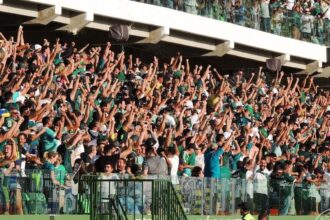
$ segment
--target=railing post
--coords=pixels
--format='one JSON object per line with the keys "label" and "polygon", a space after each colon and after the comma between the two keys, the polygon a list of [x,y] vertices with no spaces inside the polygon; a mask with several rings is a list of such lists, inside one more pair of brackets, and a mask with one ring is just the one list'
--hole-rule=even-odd
{"label": "railing post", "polygon": [[151,208],[151,214],[152,220],[155,220],[154,214],[155,210],[155,205],[154,200],[155,202],[155,195],[154,197],[155,192],[153,191],[155,191],[154,180],[151,180],[151,185],[152,183],[151,190],[152,196],[151,201],[151,205],[150,210]]}
{"label": "railing post", "polygon": [[170,184],[169,180],[166,185],[167,187],[166,186],[167,190],[166,189],[167,193],[167,204],[166,202],[167,206],[167,219],[170,220],[171,220],[170,217],[171,215],[172,217],[171,208],[171,202],[170,197],[171,195],[170,188],[169,182]]}

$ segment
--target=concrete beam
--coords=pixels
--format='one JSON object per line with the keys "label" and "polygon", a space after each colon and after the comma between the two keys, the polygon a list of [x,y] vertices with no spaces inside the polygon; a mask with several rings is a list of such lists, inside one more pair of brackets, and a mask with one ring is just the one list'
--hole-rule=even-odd
{"label": "concrete beam", "polygon": [[162,41],[164,42],[173,43],[185,46],[190,47],[201,49],[210,50],[215,50],[215,46],[211,44],[207,43],[201,42],[196,41],[184,38],[177,37],[171,36],[165,36]]}
{"label": "concrete beam", "polygon": [[55,19],[62,14],[62,9],[61,7],[56,5],[45,9],[38,12],[38,17],[35,18],[31,20],[24,23],[25,24],[39,24],[46,25],[53,21]]}
{"label": "concrete beam", "polygon": [[37,17],[39,12],[31,10],[23,8],[22,8],[0,4],[0,12],[12,14],[25,16],[32,17]]}
{"label": "concrete beam", "polygon": [[[262,62],[266,62],[267,59],[269,59],[269,57],[265,55],[260,55],[257,53],[248,52],[244,51],[241,51],[234,49],[230,51],[229,50],[228,55],[231,55],[244,58]],[[297,62],[286,61],[284,65],[285,66],[293,68],[301,69],[305,69],[306,67],[306,65],[305,64],[295,63]],[[288,58],[287,56],[286,58]]]}
{"label": "concrete beam", "polygon": [[301,74],[309,75],[315,72],[321,72],[322,70],[322,62],[320,61],[316,61],[312,62],[308,64],[307,64],[305,69],[299,72],[295,73],[295,75],[303,75]]}
{"label": "concrete beam", "polygon": [[94,14],[90,13],[86,12],[88,13],[83,13],[76,16],[70,18],[70,22],[69,24],[64,26],[65,27],[58,28],[57,30],[67,31],[73,33],[73,34],[77,34],[79,30],[80,30],[86,26],[87,25],[94,20]]}
{"label": "concrete beam", "polygon": [[291,58],[289,54],[283,54],[283,55],[276,57],[276,58],[281,60],[282,64],[284,64],[290,61],[291,59]]}
{"label": "concrete beam", "polygon": [[136,42],[139,43],[147,43],[156,44],[166,37],[170,35],[170,29],[167,27],[160,27],[155,30],[150,32],[149,35],[149,37],[140,41]]}
{"label": "concrete beam", "polygon": [[235,43],[232,41],[226,41],[226,42],[219,44],[215,46],[215,50],[212,51],[203,55],[204,56],[214,56],[221,57],[228,53],[230,51],[234,49]]}
{"label": "concrete beam", "polygon": [[323,68],[320,73],[321,74],[319,74],[314,77],[319,78],[329,78],[330,76],[330,66]]}

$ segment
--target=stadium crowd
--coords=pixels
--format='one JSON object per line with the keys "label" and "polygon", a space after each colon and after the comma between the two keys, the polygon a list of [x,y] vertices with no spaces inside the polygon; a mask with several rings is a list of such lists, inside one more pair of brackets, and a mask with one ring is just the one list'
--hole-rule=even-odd
{"label": "stadium crowd", "polygon": [[[317,187],[330,183],[329,141],[330,137],[330,101],[329,92],[320,90],[314,82],[313,77],[298,78],[280,71],[272,81],[267,79],[260,68],[259,72],[249,74],[240,71],[230,76],[222,74],[210,66],[193,65],[179,54],[164,63],[160,63],[156,56],[151,62],[128,55],[123,52],[116,54],[111,50],[111,43],[107,43],[105,48],[87,46],[79,50],[74,43],[63,43],[58,39],[53,46],[45,39],[42,44],[30,45],[24,41],[23,28],[19,27],[16,42],[13,37],[8,40],[1,34],[0,56],[1,60],[0,73],[0,174],[6,176],[16,171],[20,176],[27,176],[27,170],[39,169],[48,170],[53,185],[64,186],[66,173],[100,173],[104,179],[119,178],[122,174],[135,175],[161,175],[245,179],[247,186],[247,201],[256,206],[249,208],[253,213],[271,209],[266,205],[271,198],[280,200],[279,214],[287,215],[290,207],[295,206],[296,214],[311,214],[319,212],[321,197]],[[328,192],[322,200],[329,207],[330,196]],[[306,190],[302,194],[302,188],[291,189],[295,184],[302,184]],[[292,203],[293,199],[305,202],[301,205]]]}
{"label": "stadium crowd", "polygon": [[209,17],[214,19],[221,20],[256,29],[292,38],[329,46],[330,44],[330,20],[329,1],[325,0],[253,0],[163,0],[135,0],[137,1],[166,7],[198,15]]}

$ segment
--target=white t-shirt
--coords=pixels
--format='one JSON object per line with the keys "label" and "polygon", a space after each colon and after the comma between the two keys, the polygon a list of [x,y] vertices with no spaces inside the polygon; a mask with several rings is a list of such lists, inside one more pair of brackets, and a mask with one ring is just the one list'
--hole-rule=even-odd
{"label": "white t-shirt", "polygon": [[265,18],[269,18],[270,17],[269,6],[269,1],[267,0],[263,1],[261,3],[261,17]]}
{"label": "white t-shirt", "polygon": [[204,158],[204,154],[199,154],[201,155],[196,155],[196,166],[198,166],[202,168],[204,170],[205,165]]}
{"label": "white t-shirt", "polygon": [[246,173],[246,192],[250,198],[253,198],[253,171],[249,170]]}
{"label": "white t-shirt", "polygon": [[324,179],[328,185],[329,183],[330,185],[330,171],[328,170],[329,171],[325,171],[324,174]]}
{"label": "white t-shirt", "polygon": [[179,157],[176,155],[175,154],[172,158],[168,158],[171,162],[172,164],[170,174],[172,176],[177,176],[178,169],[179,163]]}
{"label": "white t-shirt", "polygon": [[268,195],[268,178],[270,174],[270,173],[267,168],[261,172],[259,171],[261,170],[257,170],[254,176],[254,191],[257,193]]}
{"label": "white t-shirt", "polygon": [[[110,197],[116,194],[116,189],[115,182],[103,181],[102,183],[101,181],[100,191],[100,195],[102,195],[102,202],[108,202]],[[111,180],[120,179],[118,175],[117,174],[113,174],[107,175],[103,173],[100,175],[100,179],[105,180]]]}

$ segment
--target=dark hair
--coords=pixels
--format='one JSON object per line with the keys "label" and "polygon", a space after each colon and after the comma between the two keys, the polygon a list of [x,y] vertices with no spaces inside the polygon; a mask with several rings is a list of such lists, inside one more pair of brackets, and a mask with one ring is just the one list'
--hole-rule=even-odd
{"label": "dark hair", "polygon": [[87,64],[86,67],[86,71],[90,71],[93,67],[93,64]]}
{"label": "dark hair", "polygon": [[42,121],[43,126],[47,125],[49,123],[50,119],[51,118],[47,116],[43,118]]}
{"label": "dark hair", "polygon": [[194,177],[199,177],[199,175],[203,170],[201,167],[197,166],[196,166],[192,169],[191,174],[191,176]]}
{"label": "dark hair", "polygon": [[117,161],[117,164],[121,159],[123,161],[125,165],[127,164],[127,160],[123,158],[119,158]]}
{"label": "dark hair", "polygon": [[110,144],[109,144],[105,146],[104,149],[104,154],[106,154],[110,152],[114,147],[114,145]]}
{"label": "dark hair", "polygon": [[171,147],[168,149],[168,153],[175,155],[176,151],[174,147]]}
{"label": "dark hair", "polygon": [[292,162],[290,160],[286,160],[284,164],[284,169],[285,169],[291,165],[292,165]]}
{"label": "dark hair", "polygon": [[224,135],[222,134],[217,134],[216,137],[216,142],[217,142],[221,141],[224,137]]}
{"label": "dark hair", "polygon": [[154,148],[151,146],[146,146],[145,153],[146,151],[146,154],[150,153],[154,153]]}
{"label": "dark hair", "polygon": [[268,215],[264,212],[260,213],[258,216],[258,220],[261,220],[265,218],[268,219]]}

